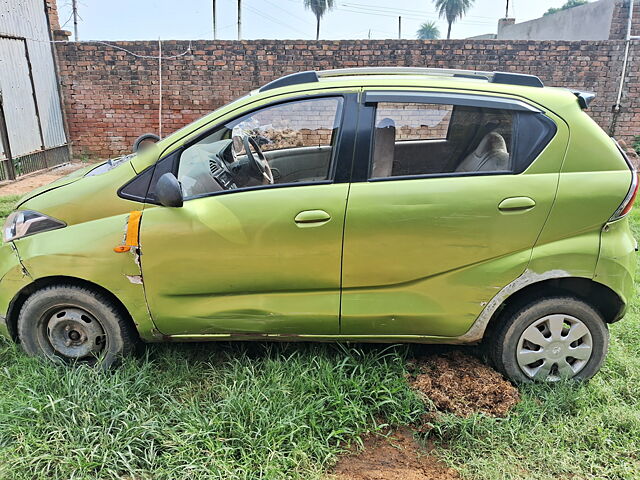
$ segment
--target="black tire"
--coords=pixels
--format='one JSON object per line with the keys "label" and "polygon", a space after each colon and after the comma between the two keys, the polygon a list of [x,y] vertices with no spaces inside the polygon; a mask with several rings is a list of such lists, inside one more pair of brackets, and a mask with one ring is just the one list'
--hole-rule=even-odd
{"label": "black tire", "polygon": [[133,144],[132,148],[132,152],[135,153],[140,149],[141,145],[144,141],[150,140],[154,143],[156,143],[160,141],[160,137],[157,135],[150,133],[145,133],[136,138],[136,139]]}
{"label": "black tire", "polygon": [[[561,378],[583,381],[590,379],[599,371],[605,359],[608,350],[609,338],[608,328],[601,314],[591,306],[583,301],[571,296],[557,296],[543,298],[512,309],[508,308],[502,313],[498,326],[488,340],[488,355],[495,368],[514,382],[555,381]],[[552,342],[553,338],[544,320],[553,315],[564,315],[570,322],[578,319],[578,323],[563,323],[562,335],[567,341],[564,346],[561,342]],[[571,328],[580,323],[587,327],[588,332],[574,343],[568,343],[569,338],[567,324]],[[535,349],[536,353],[545,351],[545,357],[528,365],[520,366],[526,361],[522,356],[519,364],[518,353]],[[534,333],[533,328],[539,329],[549,342],[542,348],[528,342],[526,332]],[[577,360],[571,357],[567,345],[573,347],[591,348],[590,358],[581,360]],[[556,358],[559,362],[551,366],[551,373],[543,379],[544,371],[539,372],[540,378],[533,378],[531,373],[544,364],[553,364]],[[563,367],[568,363],[576,372],[570,375],[559,373],[559,368],[565,356]],[[559,357],[554,357],[560,349],[566,349],[561,352]]]}
{"label": "black tire", "polygon": [[28,297],[20,312],[18,320],[18,333],[21,345],[28,354],[47,358],[54,361],[66,363],[86,363],[92,365],[99,365],[106,368],[118,364],[122,357],[136,353],[140,344],[137,332],[119,306],[111,299],[103,294],[90,289],[74,285],[55,285],[38,290]]}

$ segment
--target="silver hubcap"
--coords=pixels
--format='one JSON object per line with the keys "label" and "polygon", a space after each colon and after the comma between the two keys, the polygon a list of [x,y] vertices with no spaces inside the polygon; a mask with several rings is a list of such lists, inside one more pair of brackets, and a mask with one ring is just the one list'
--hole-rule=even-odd
{"label": "silver hubcap", "polygon": [[518,342],[516,357],[521,370],[531,379],[546,381],[557,381],[563,378],[571,378],[584,368],[591,356],[593,347],[591,333],[584,323],[575,317],[563,314],[556,314],[546,316],[532,323],[522,334]]}
{"label": "silver hubcap", "polygon": [[95,356],[101,352],[105,346],[106,336],[101,324],[90,314],[83,309],[70,307],[58,309],[46,319],[48,340],[55,352],[69,359],[77,360],[91,356]]}

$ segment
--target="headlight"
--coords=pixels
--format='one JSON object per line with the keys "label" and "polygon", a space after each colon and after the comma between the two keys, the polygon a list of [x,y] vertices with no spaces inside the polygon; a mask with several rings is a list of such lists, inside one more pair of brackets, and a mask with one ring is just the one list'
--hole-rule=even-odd
{"label": "headlight", "polygon": [[3,229],[3,240],[7,242],[38,233],[65,227],[66,223],[35,211],[29,210],[23,210],[11,213],[6,220]]}

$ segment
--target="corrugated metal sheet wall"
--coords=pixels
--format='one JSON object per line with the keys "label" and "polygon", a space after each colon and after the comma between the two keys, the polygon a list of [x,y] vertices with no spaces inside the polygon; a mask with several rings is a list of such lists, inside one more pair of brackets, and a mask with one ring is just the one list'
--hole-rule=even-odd
{"label": "corrugated metal sheet wall", "polygon": [[7,157],[7,153],[6,155],[5,149],[2,138],[1,134],[0,137],[0,161],[6,159]]}
{"label": "corrugated metal sheet wall", "polygon": [[[66,144],[66,140],[52,49],[49,40],[48,24],[43,0],[0,0],[0,37],[5,36],[23,38],[26,43],[26,54],[29,60],[44,143],[46,149]],[[30,123],[26,133],[27,126],[21,128],[19,134],[27,137],[19,143],[19,148],[14,145],[11,139],[11,152],[14,157],[33,152],[34,142]],[[20,62],[27,60],[15,57],[11,60],[0,50],[0,59],[13,62],[15,71],[21,70]],[[22,76],[20,81],[27,84],[25,88],[31,89],[31,78]],[[35,129],[38,139],[36,150],[41,149],[40,130]],[[6,105],[8,93],[4,91],[3,96]],[[7,129],[12,130],[11,122],[7,121]],[[3,83],[0,83],[0,89],[4,90]],[[1,44],[8,45],[6,40]],[[9,115],[5,110],[5,118]],[[13,138],[10,131],[8,137]],[[16,47],[3,47],[9,49]]]}
{"label": "corrugated metal sheet wall", "polygon": [[29,72],[29,66],[27,61],[25,44],[24,40],[4,38],[0,37],[0,92],[2,96],[3,110],[11,152],[14,157],[42,150],[42,142],[40,134],[40,129]]}

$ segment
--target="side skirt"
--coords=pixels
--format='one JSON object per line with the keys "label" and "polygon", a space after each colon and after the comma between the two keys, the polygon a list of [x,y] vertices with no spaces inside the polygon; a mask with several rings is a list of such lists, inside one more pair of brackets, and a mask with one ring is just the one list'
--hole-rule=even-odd
{"label": "side skirt", "polygon": [[307,335],[285,334],[268,334],[254,333],[246,334],[210,334],[188,335],[179,335],[165,336],[161,340],[172,342],[198,342],[221,341],[261,341],[300,342],[344,342],[367,343],[413,343],[436,344],[448,344],[475,343],[473,342],[460,342],[457,337],[428,336],[412,335],[387,335],[383,336],[379,335]]}

